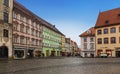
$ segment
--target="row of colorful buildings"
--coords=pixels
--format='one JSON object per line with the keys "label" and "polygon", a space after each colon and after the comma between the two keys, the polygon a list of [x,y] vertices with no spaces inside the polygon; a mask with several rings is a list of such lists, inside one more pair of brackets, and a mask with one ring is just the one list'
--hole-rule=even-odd
{"label": "row of colorful buildings", "polygon": [[9,58],[22,59],[29,57],[35,57],[46,56],[44,57],[53,56],[57,56],[66,55],[68,52],[72,54],[74,53],[73,50],[76,51],[77,51],[78,47],[76,42],[72,41],[69,37],[69,47],[66,47],[66,39],[67,39],[64,34],[61,33],[56,27],[45,20],[39,17],[35,14],[30,11],[22,5],[14,0],[0,0],[0,57],[5,57]]}
{"label": "row of colorful buildings", "polygon": [[107,54],[108,57],[120,57],[120,8],[115,8],[117,9],[114,9],[102,12],[99,13],[95,26],[89,29],[83,33],[78,36],[81,38],[81,55],[84,57],[98,57],[102,54],[105,53],[103,54]]}

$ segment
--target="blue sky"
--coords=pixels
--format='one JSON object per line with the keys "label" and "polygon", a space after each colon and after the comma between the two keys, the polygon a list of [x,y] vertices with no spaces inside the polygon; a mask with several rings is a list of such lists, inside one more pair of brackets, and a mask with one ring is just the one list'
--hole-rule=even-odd
{"label": "blue sky", "polygon": [[80,44],[80,40],[79,35],[83,32],[90,28],[91,26],[92,28],[95,24],[99,13],[100,12],[116,8],[119,8],[120,6],[120,0],[16,0],[20,3],[34,13],[40,17],[44,19],[50,23],[56,26],[62,33],[66,35],[66,37],[70,37],[70,38],[78,43],[79,46]]}

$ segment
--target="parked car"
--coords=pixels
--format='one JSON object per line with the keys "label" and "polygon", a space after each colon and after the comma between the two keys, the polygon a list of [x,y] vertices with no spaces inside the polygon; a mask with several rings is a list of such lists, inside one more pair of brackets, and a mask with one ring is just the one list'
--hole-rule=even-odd
{"label": "parked car", "polygon": [[107,53],[101,53],[100,56],[102,58],[107,58],[107,56],[108,58]]}

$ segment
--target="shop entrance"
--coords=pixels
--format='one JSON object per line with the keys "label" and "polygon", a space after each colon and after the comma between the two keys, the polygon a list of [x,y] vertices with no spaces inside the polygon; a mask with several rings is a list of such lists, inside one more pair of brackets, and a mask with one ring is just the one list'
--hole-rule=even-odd
{"label": "shop entrance", "polygon": [[120,57],[120,51],[116,51],[116,57]]}
{"label": "shop entrance", "polygon": [[24,50],[14,50],[15,58],[23,58],[24,56]]}
{"label": "shop entrance", "polygon": [[116,50],[116,57],[120,57],[120,48],[119,48],[117,49]]}
{"label": "shop entrance", "polygon": [[51,56],[55,56],[55,51],[51,51]]}
{"label": "shop entrance", "polygon": [[31,58],[34,57],[33,50],[28,50],[29,55],[27,55]]}
{"label": "shop entrance", "polygon": [[8,58],[8,47],[4,46],[1,46],[0,49],[0,58]]}

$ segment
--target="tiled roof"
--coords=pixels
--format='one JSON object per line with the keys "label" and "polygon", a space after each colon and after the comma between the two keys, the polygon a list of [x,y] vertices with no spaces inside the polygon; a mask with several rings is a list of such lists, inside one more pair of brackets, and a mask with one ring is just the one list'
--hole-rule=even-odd
{"label": "tiled roof", "polygon": [[95,26],[97,28],[98,27],[102,27],[107,26],[120,24],[120,8],[115,8],[117,9],[107,10],[109,11],[100,12]]}
{"label": "tiled roof", "polygon": [[95,31],[93,26],[92,28],[91,28],[84,32],[80,35],[78,36],[80,37],[84,37],[95,36]]}

